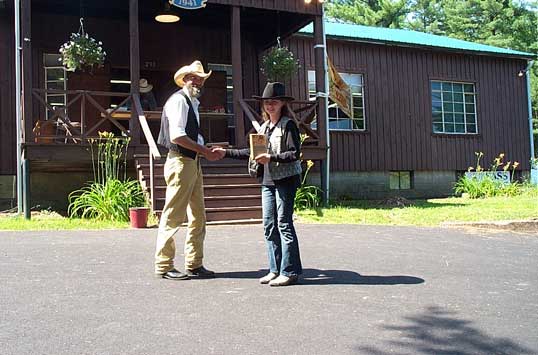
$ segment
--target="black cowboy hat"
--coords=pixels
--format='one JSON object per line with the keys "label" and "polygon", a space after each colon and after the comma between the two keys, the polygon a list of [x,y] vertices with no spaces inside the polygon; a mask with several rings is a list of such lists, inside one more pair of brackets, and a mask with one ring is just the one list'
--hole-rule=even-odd
{"label": "black cowboy hat", "polygon": [[253,96],[254,99],[263,100],[272,99],[276,100],[293,101],[294,99],[293,97],[285,95],[285,85],[280,82],[271,82],[267,83],[263,92],[262,96]]}

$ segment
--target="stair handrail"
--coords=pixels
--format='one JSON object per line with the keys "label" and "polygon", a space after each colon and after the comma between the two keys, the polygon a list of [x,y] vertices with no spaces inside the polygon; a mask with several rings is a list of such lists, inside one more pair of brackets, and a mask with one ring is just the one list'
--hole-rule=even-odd
{"label": "stair handrail", "polygon": [[161,155],[150,129],[145,115],[140,102],[140,98],[139,94],[132,94],[133,107],[134,107],[139,120],[139,122],[149,147],[150,188],[151,207],[154,209],[156,203],[154,181],[154,159],[161,160]]}

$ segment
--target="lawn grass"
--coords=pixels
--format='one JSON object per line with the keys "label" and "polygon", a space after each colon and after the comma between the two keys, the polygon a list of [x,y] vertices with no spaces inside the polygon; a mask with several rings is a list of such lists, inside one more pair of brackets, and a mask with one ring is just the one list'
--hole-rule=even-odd
{"label": "lawn grass", "polygon": [[123,229],[129,227],[129,222],[100,221],[87,219],[69,218],[65,217],[53,212],[44,211],[37,213],[32,212],[32,218],[27,221],[24,217],[11,214],[6,214],[0,215],[0,230],[90,230],[113,229]]}
{"label": "lawn grass", "polygon": [[[538,188],[528,190],[522,195],[511,197],[495,197],[482,199],[450,198],[419,200],[410,201],[414,204],[408,207],[386,207],[375,201],[349,201],[334,203],[328,208],[298,211],[299,223],[350,224],[384,225],[437,226],[442,222],[475,221],[493,221],[538,218]],[[33,213],[31,220],[26,220],[22,217],[11,214],[0,214],[0,230],[83,230],[122,229],[129,228],[129,222],[99,221],[64,217],[54,212],[43,211],[39,213]],[[155,217],[151,216],[147,224],[155,226],[158,222]]]}
{"label": "lawn grass", "polygon": [[519,196],[511,197],[497,197],[482,199],[451,198],[420,200],[412,200],[413,205],[408,207],[385,207],[378,202],[366,201],[354,201],[335,203],[328,208],[323,208],[315,210],[304,210],[297,213],[300,222],[305,223],[348,224],[381,225],[436,226],[443,222],[460,222],[514,220],[521,219],[538,218],[538,188]]}

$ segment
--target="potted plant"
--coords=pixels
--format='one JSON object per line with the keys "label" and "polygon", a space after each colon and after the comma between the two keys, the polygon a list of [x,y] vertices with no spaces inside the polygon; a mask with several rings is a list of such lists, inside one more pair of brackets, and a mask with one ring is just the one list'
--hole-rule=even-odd
{"label": "potted plant", "polygon": [[91,37],[84,31],[83,20],[81,17],[79,31],[76,33],[72,33],[69,40],[62,45],[59,50],[61,56],[59,60],[60,60],[67,71],[84,70],[89,69],[90,73],[94,67],[102,67],[105,59],[106,53],[102,47],[102,42],[98,41]]}
{"label": "potted plant", "polygon": [[294,58],[293,53],[287,48],[281,47],[279,38],[277,38],[278,43],[277,46],[273,47],[263,56],[261,69],[264,75],[267,77],[268,81],[283,81],[291,77],[292,74],[296,73],[300,66],[298,60]]}

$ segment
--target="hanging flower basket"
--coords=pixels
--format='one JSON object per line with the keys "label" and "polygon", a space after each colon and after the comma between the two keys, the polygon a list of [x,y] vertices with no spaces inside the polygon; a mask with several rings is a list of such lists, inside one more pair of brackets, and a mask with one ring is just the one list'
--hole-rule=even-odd
{"label": "hanging flower basket", "polygon": [[89,69],[90,71],[95,67],[99,67],[103,66],[106,54],[102,47],[102,42],[96,40],[88,35],[84,30],[82,17],[80,20],[81,25],[78,33],[72,33],[69,40],[62,45],[59,50],[61,56],[59,60],[60,60],[67,71],[84,70]]}
{"label": "hanging flower basket", "polygon": [[272,47],[262,59],[262,71],[269,81],[283,81],[290,78],[294,72],[295,74],[300,66],[298,60],[294,58],[293,53],[287,48],[280,46],[280,41],[278,37],[278,46]]}

